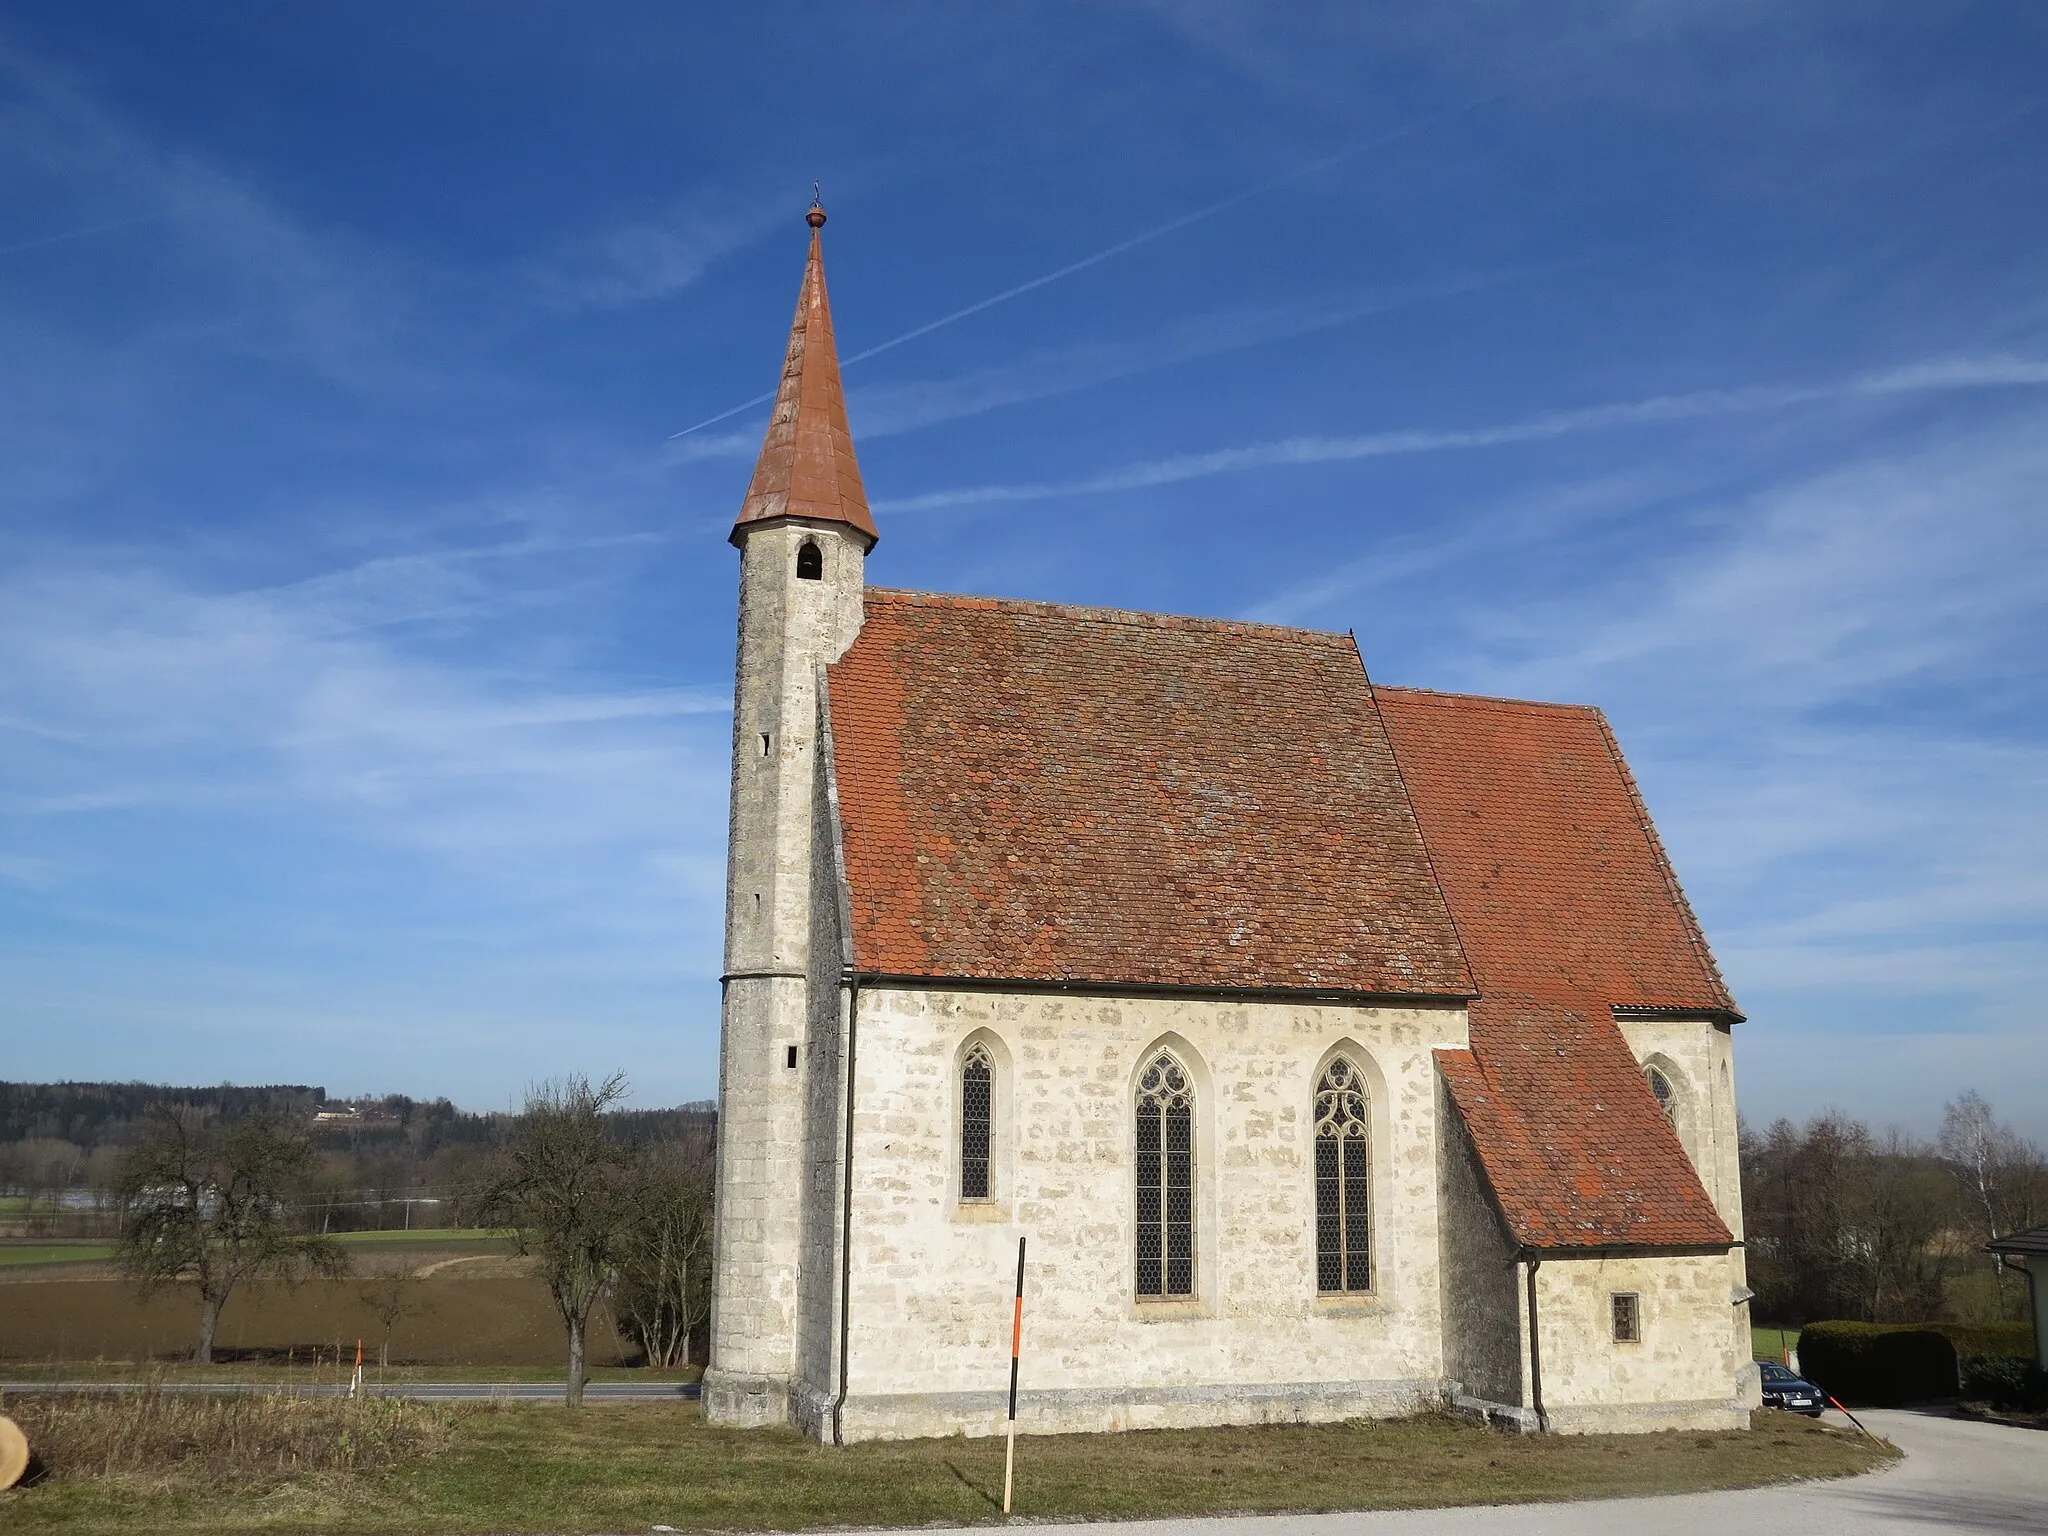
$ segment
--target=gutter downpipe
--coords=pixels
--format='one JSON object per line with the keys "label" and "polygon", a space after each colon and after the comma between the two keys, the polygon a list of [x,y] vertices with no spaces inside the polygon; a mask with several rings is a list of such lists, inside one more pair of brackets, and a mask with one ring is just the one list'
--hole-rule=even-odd
{"label": "gutter downpipe", "polygon": [[1549,1425],[1543,1404],[1540,1353],[1537,1276],[1542,1260],[1529,1255],[1529,1250],[1525,1249],[1527,1306],[1529,1322],[1529,1355],[1531,1402],[1540,1433],[1549,1433]]}
{"label": "gutter downpipe", "polygon": [[839,1387],[832,1409],[833,1446],[843,1447],[842,1412],[849,1390],[850,1285],[855,1093],[859,976],[849,970],[846,981],[848,992],[845,1125],[842,1161],[843,1168],[839,1336]]}

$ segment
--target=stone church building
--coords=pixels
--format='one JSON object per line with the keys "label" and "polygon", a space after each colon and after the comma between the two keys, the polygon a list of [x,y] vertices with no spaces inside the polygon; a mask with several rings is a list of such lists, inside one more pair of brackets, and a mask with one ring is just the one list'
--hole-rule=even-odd
{"label": "stone church building", "polygon": [[1260,624],[872,587],[865,564],[878,545],[845,414],[814,210],[809,256],[771,425],[731,538],[741,557],[721,1072],[714,1300],[706,1412],[734,1426],[793,1422],[822,1441],[1001,1431],[1018,1238],[1028,1237],[1020,1427],[1037,1432],[1310,1420],[1402,1413],[1447,1391],[1473,1412],[1548,1431],[1740,1427],[1753,1403],[1730,1050],[1736,1011],[1605,719],[1596,709],[1375,685],[1349,635]]}

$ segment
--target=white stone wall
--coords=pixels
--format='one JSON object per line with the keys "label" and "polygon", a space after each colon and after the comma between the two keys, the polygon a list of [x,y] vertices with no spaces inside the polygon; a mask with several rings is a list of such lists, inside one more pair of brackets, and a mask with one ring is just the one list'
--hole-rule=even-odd
{"label": "white stone wall", "polygon": [[[1746,1337],[1739,1349],[1726,1322],[1731,1312],[1728,1259],[1717,1255],[1565,1260],[1546,1256],[1538,1266],[1536,1286],[1542,1405],[1551,1430],[1568,1433],[1642,1430],[1739,1428],[1748,1425],[1749,1352]],[[1617,1342],[1613,1336],[1611,1298],[1618,1291],[1639,1296],[1640,1342]]]}
{"label": "white stone wall", "polygon": [[[719,1423],[756,1424],[786,1421],[790,1378],[796,1367],[798,1294],[806,1166],[807,976],[813,915],[812,860],[820,768],[817,689],[820,666],[838,658],[859,631],[863,591],[864,536],[838,525],[786,519],[743,528],[732,769],[711,1356],[705,1379],[705,1411]],[[807,540],[819,546],[823,579],[802,581],[794,575],[798,551]]]}
{"label": "white stone wall", "polygon": [[[1680,1139],[1724,1223],[1739,1241],[1744,1234],[1740,1171],[1739,1125],[1733,1074],[1733,1027],[1725,1021],[1623,1018],[1617,1023],[1639,1063],[1660,1069],[1677,1092],[1673,1121]],[[1746,1303],[1729,1308],[1728,1326],[1743,1361],[1749,1361],[1752,1351],[1750,1308]],[[1746,1256],[1738,1246],[1725,1259],[1730,1294],[1746,1290]],[[1754,1406],[1761,1403],[1761,1386],[1752,1369],[1742,1387]]]}
{"label": "white stone wall", "polygon": [[[1018,1234],[1029,1236],[1021,1428],[1046,1431],[1337,1417],[1402,1411],[1437,1389],[1443,1375],[1438,1188],[1439,1104],[1432,1049],[1466,1044],[1463,1009],[888,989],[861,993],[857,1030],[849,1396],[842,1425],[847,1439],[1000,1430],[1007,1382],[1010,1306]],[[1197,1082],[1197,1299],[1146,1304],[1134,1300],[1133,1083],[1153,1047],[1171,1044]],[[1318,1298],[1315,1270],[1310,1098],[1321,1064],[1342,1047],[1364,1068],[1372,1086],[1375,1291],[1361,1298]],[[995,1197],[986,1207],[960,1203],[957,1173],[957,1062],[970,1039],[986,1040],[997,1063]]]}
{"label": "white stone wall", "polygon": [[[1523,1271],[1517,1259],[1518,1246],[1499,1213],[1465,1124],[1440,1084],[1441,1270],[1445,1374],[1478,1411],[1492,1413],[1494,1407],[1521,1411],[1528,1408],[1521,1292]],[[1534,1423],[1516,1416],[1517,1425]]]}

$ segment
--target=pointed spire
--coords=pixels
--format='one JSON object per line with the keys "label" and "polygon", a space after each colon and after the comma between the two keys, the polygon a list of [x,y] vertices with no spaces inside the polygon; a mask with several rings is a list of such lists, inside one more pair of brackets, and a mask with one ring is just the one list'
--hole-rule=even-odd
{"label": "pointed spire", "polygon": [[731,539],[739,545],[744,526],[783,517],[799,517],[845,524],[865,534],[871,547],[878,537],[867,503],[848,426],[823,272],[820,233],[827,215],[815,199],[806,216],[812,232],[806,269],[786,353],[784,370],[760,456]]}

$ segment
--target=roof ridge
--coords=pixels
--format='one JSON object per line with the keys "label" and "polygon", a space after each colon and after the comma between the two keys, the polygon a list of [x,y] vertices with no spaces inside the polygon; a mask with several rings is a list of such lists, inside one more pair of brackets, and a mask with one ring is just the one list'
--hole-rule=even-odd
{"label": "roof ridge", "polygon": [[899,602],[914,606],[954,607],[1055,616],[1080,621],[1151,628],[1282,636],[1355,649],[1355,640],[1350,633],[1241,620],[1171,614],[996,596],[945,593],[869,586],[864,591],[869,601]]}
{"label": "roof ridge", "polygon": [[1552,711],[1597,716],[1601,713],[1595,705],[1540,700],[1522,699],[1375,682],[1374,686],[1377,692],[1398,694],[1418,702],[1452,705],[1474,705],[1498,709],[1504,712],[1521,711]]}

